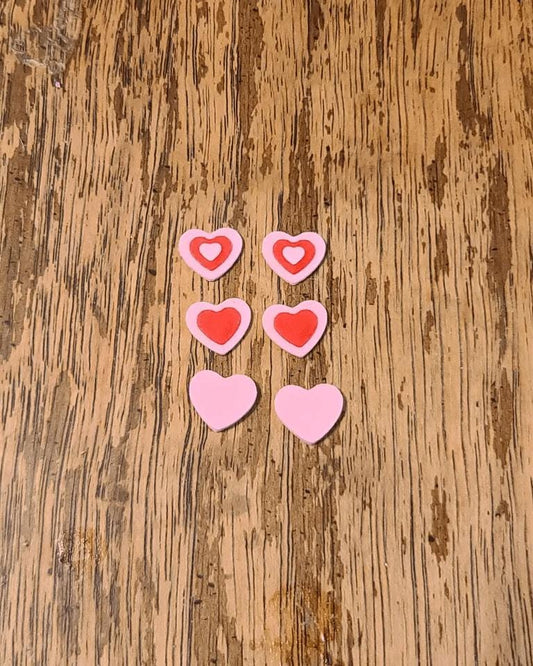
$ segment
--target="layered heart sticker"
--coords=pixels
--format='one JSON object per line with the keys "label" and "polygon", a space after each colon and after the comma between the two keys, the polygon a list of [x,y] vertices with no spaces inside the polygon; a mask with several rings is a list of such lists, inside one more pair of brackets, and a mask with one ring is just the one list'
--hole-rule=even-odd
{"label": "layered heart sticker", "polygon": [[226,429],[238,422],[251,410],[256,401],[258,392],[255,382],[249,377],[238,374],[232,375],[226,378],[213,371],[203,370],[193,376],[189,385],[189,397],[195,409],[204,422],[213,430],[218,432]]}
{"label": "layered heart sticker", "polygon": [[307,300],[292,308],[284,305],[274,305],[267,308],[264,313],[262,323],[265,331],[272,341],[289,353],[301,358],[307,355],[316,345],[324,334],[328,319],[327,311],[322,304],[313,300]]}
{"label": "layered heart sticker", "polygon": [[204,278],[210,281],[216,280],[226,273],[236,262],[241,253],[243,244],[242,238],[238,232],[229,228],[222,228],[210,233],[197,229],[193,229],[186,232],[181,236],[178,247],[180,254],[188,266]]}
{"label": "layered heart sticker", "polygon": [[262,247],[263,255],[267,263],[273,271],[290,284],[294,285],[304,280],[316,270],[323,260],[326,252],[326,244],[324,240],[317,232],[304,232],[294,237],[284,232],[272,232],[265,237]]}
{"label": "layered heart sticker", "polygon": [[344,405],[344,398],[340,390],[333,385],[323,383],[308,390],[295,385],[289,385],[280,389],[276,395],[274,406],[276,414],[284,425],[295,435],[308,444],[315,444],[325,437],[333,428],[341,416]]}
{"label": "layered heart sticker", "polygon": [[186,312],[186,324],[193,336],[211,350],[223,355],[232,350],[241,340],[250,326],[251,318],[251,309],[243,300],[236,298],[225,299],[220,305],[215,305],[205,302],[198,302],[191,305]]}

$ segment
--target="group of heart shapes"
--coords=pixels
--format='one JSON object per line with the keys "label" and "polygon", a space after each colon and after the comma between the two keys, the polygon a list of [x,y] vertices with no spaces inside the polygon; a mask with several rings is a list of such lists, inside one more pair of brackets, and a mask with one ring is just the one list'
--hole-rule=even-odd
{"label": "group of heart shapes", "polygon": [[[308,444],[316,444],[330,432],[341,416],[344,405],[343,395],[335,385],[323,383],[308,389],[294,385],[283,386],[275,396],[274,409],[281,422],[294,434]],[[189,385],[189,399],[200,417],[213,431],[222,431],[235,424],[250,412],[256,402],[258,393],[256,384],[249,376],[238,374],[224,377],[210,370],[201,370],[193,376]],[[210,350],[225,355],[238,345],[250,326],[252,313],[247,303],[240,298],[229,298],[217,305],[201,301],[191,305],[186,312],[186,324],[192,335]],[[324,333],[328,320],[327,311],[321,303],[307,299],[293,308],[282,305],[272,305],[265,310],[262,321],[265,332],[277,345],[294,356],[303,358],[317,345]],[[323,261],[326,251],[326,242],[317,232],[304,232],[294,237],[284,232],[272,232],[265,237],[262,247],[263,256],[272,270],[291,285],[298,284],[314,272]],[[222,228],[210,233],[194,228],[182,234],[179,243],[179,252],[185,263],[202,277],[210,281],[217,280],[233,266],[242,252],[243,240],[237,230]]]}

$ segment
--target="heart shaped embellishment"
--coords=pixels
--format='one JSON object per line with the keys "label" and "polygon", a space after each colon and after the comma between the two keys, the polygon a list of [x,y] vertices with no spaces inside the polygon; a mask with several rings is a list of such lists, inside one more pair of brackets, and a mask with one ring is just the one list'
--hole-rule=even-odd
{"label": "heart shaped embellishment", "polygon": [[237,231],[229,228],[222,228],[210,233],[197,229],[193,229],[186,232],[180,237],[178,249],[186,264],[204,278],[210,281],[216,280],[226,273],[234,264],[241,253],[243,243],[242,238]]}
{"label": "heart shaped embellishment", "polygon": [[262,322],[265,332],[276,344],[289,353],[301,358],[307,355],[316,345],[324,334],[328,319],[327,311],[322,304],[313,300],[307,300],[292,308],[284,305],[274,305],[267,308],[264,313]]}
{"label": "heart shaped embellishment", "polygon": [[290,284],[294,285],[302,281],[314,272],[323,260],[326,252],[326,244],[324,240],[317,232],[304,232],[294,237],[284,232],[272,232],[265,237],[262,247],[263,256],[273,271]]}
{"label": "heart shaped embellishment", "polygon": [[189,385],[189,396],[192,404],[203,421],[214,431],[222,431],[238,422],[251,410],[257,399],[257,387],[254,381],[248,376],[236,374],[226,378],[213,371],[203,370],[193,376]]}
{"label": "heart shaped embellishment", "polygon": [[333,385],[323,383],[308,390],[295,385],[289,385],[280,389],[276,395],[274,404],[275,412],[283,424],[295,435],[308,444],[315,444],[325,437],[333,428],[341,416],[344,405],[344,398],[340,390]]}
{"label": "heart shaped embellishment", "polygon": [[230,298],[217,305],[204,302],[198,302],[191,305],[188,309],[185,317],[187,326],[194,337],[211,350],[223,355],[232,350],[241,340],[250,326],[251,318],[251,309],[243,300],[236,298]]}
{"label": "heart shaped embellishment", "polygon": [[203,241],[203,242],[199,239],[194,239],[191,244],[191,247],[195,247],[194,252],[198,252],[201,256],[200,262],[204,261],[213,263],[217,259],[219,264],[227,257],[229,249],[227,239]]}

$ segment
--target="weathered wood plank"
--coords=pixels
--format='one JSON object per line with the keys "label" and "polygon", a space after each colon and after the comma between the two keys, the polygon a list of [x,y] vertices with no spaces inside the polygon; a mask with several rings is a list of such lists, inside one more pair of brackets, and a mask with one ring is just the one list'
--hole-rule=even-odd
{"label": "weathered wood plank", "polygon": [[[85,3],[74,0],[8,0],[0,10],[1,205],[0,262],[0,505],[2,520],[0,559],[0,660],[7,664],[509,664],[532,664],[532,393],[531,216],[533,209],[533,11],[530,3],[499,0],[370,2],[241,0]],[[342,423],[320,447],[307,447],[287,433],[272,413],[273,394],[286,383],[309,385],[322,381],[338,384],[348,401]],[[190,375],[202,368],[250,374],[259,384],[262,399],[250,417],[224,434],[210,433],[191,409],[185,393]],[[313,297],[327,305],[332,321],[321,344],[305,359],[290,358],[261,334],[261,312],[273,302],[294,303]],[[230,356],[219,358],[192,340],[184,325],[184,311],[193,301],[244,297],[255,312],[250,333]],[[330,243],[326,261],[314,277],[293,288],[280,282],[259,256],[262,238],[271,230],[318,230]],[[242,259],[219,283],[206,283],[184,266],[176,252],[179,234],[196,225],[209,230],[226,224],[240,230],[245,243]]]}

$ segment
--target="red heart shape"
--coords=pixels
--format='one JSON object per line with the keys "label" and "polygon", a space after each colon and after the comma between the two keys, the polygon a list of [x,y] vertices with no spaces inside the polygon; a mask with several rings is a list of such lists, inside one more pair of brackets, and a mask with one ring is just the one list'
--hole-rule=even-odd
{"label": "red heart shape", "polygon": [[197,319],[197,324],[199,328],[205,335],[218,344],[222,345],[229,341],[236,332],[240,325],[241,321],[241,315],[234,307],[228,307],[218,311],[205,310],[199,313]]}
{"label": "red heart shape", "polygon": [[297,347],[301,347],[307,343],[316,330],[318,323],[318,319],[315,313],[310,310],[301,310],[295,314],[287,313],[281,313],[276,316],[274,320],[274,328],[283,338],[292,344]]}
{"label": "red heart shape", "polygon": [[[197,237],[192,239],[190,243],[190,250],[192,255],[201,265],[210,270],[215,270],[227,259],[233,248],[231,240],[222,235],[210,239],[203,237]],[[201,245],[206,244],[212,244],[215,243],[221,245],[221,251],[213,260],[209,260],[201,254],[200,249]]]}
{"label": "red heart shape", "polygon": [[[276,260],[288,271],[292,274],[296,274],[306,267],[314,257],[316,251],[312,241],[304,240],[293,242],[286,240],[278,240],[273,247],[273,254]],[[299,247],[304,249],[305,255],[295,264],[288,262],[283,255],[283,250],[287,247]]]}

